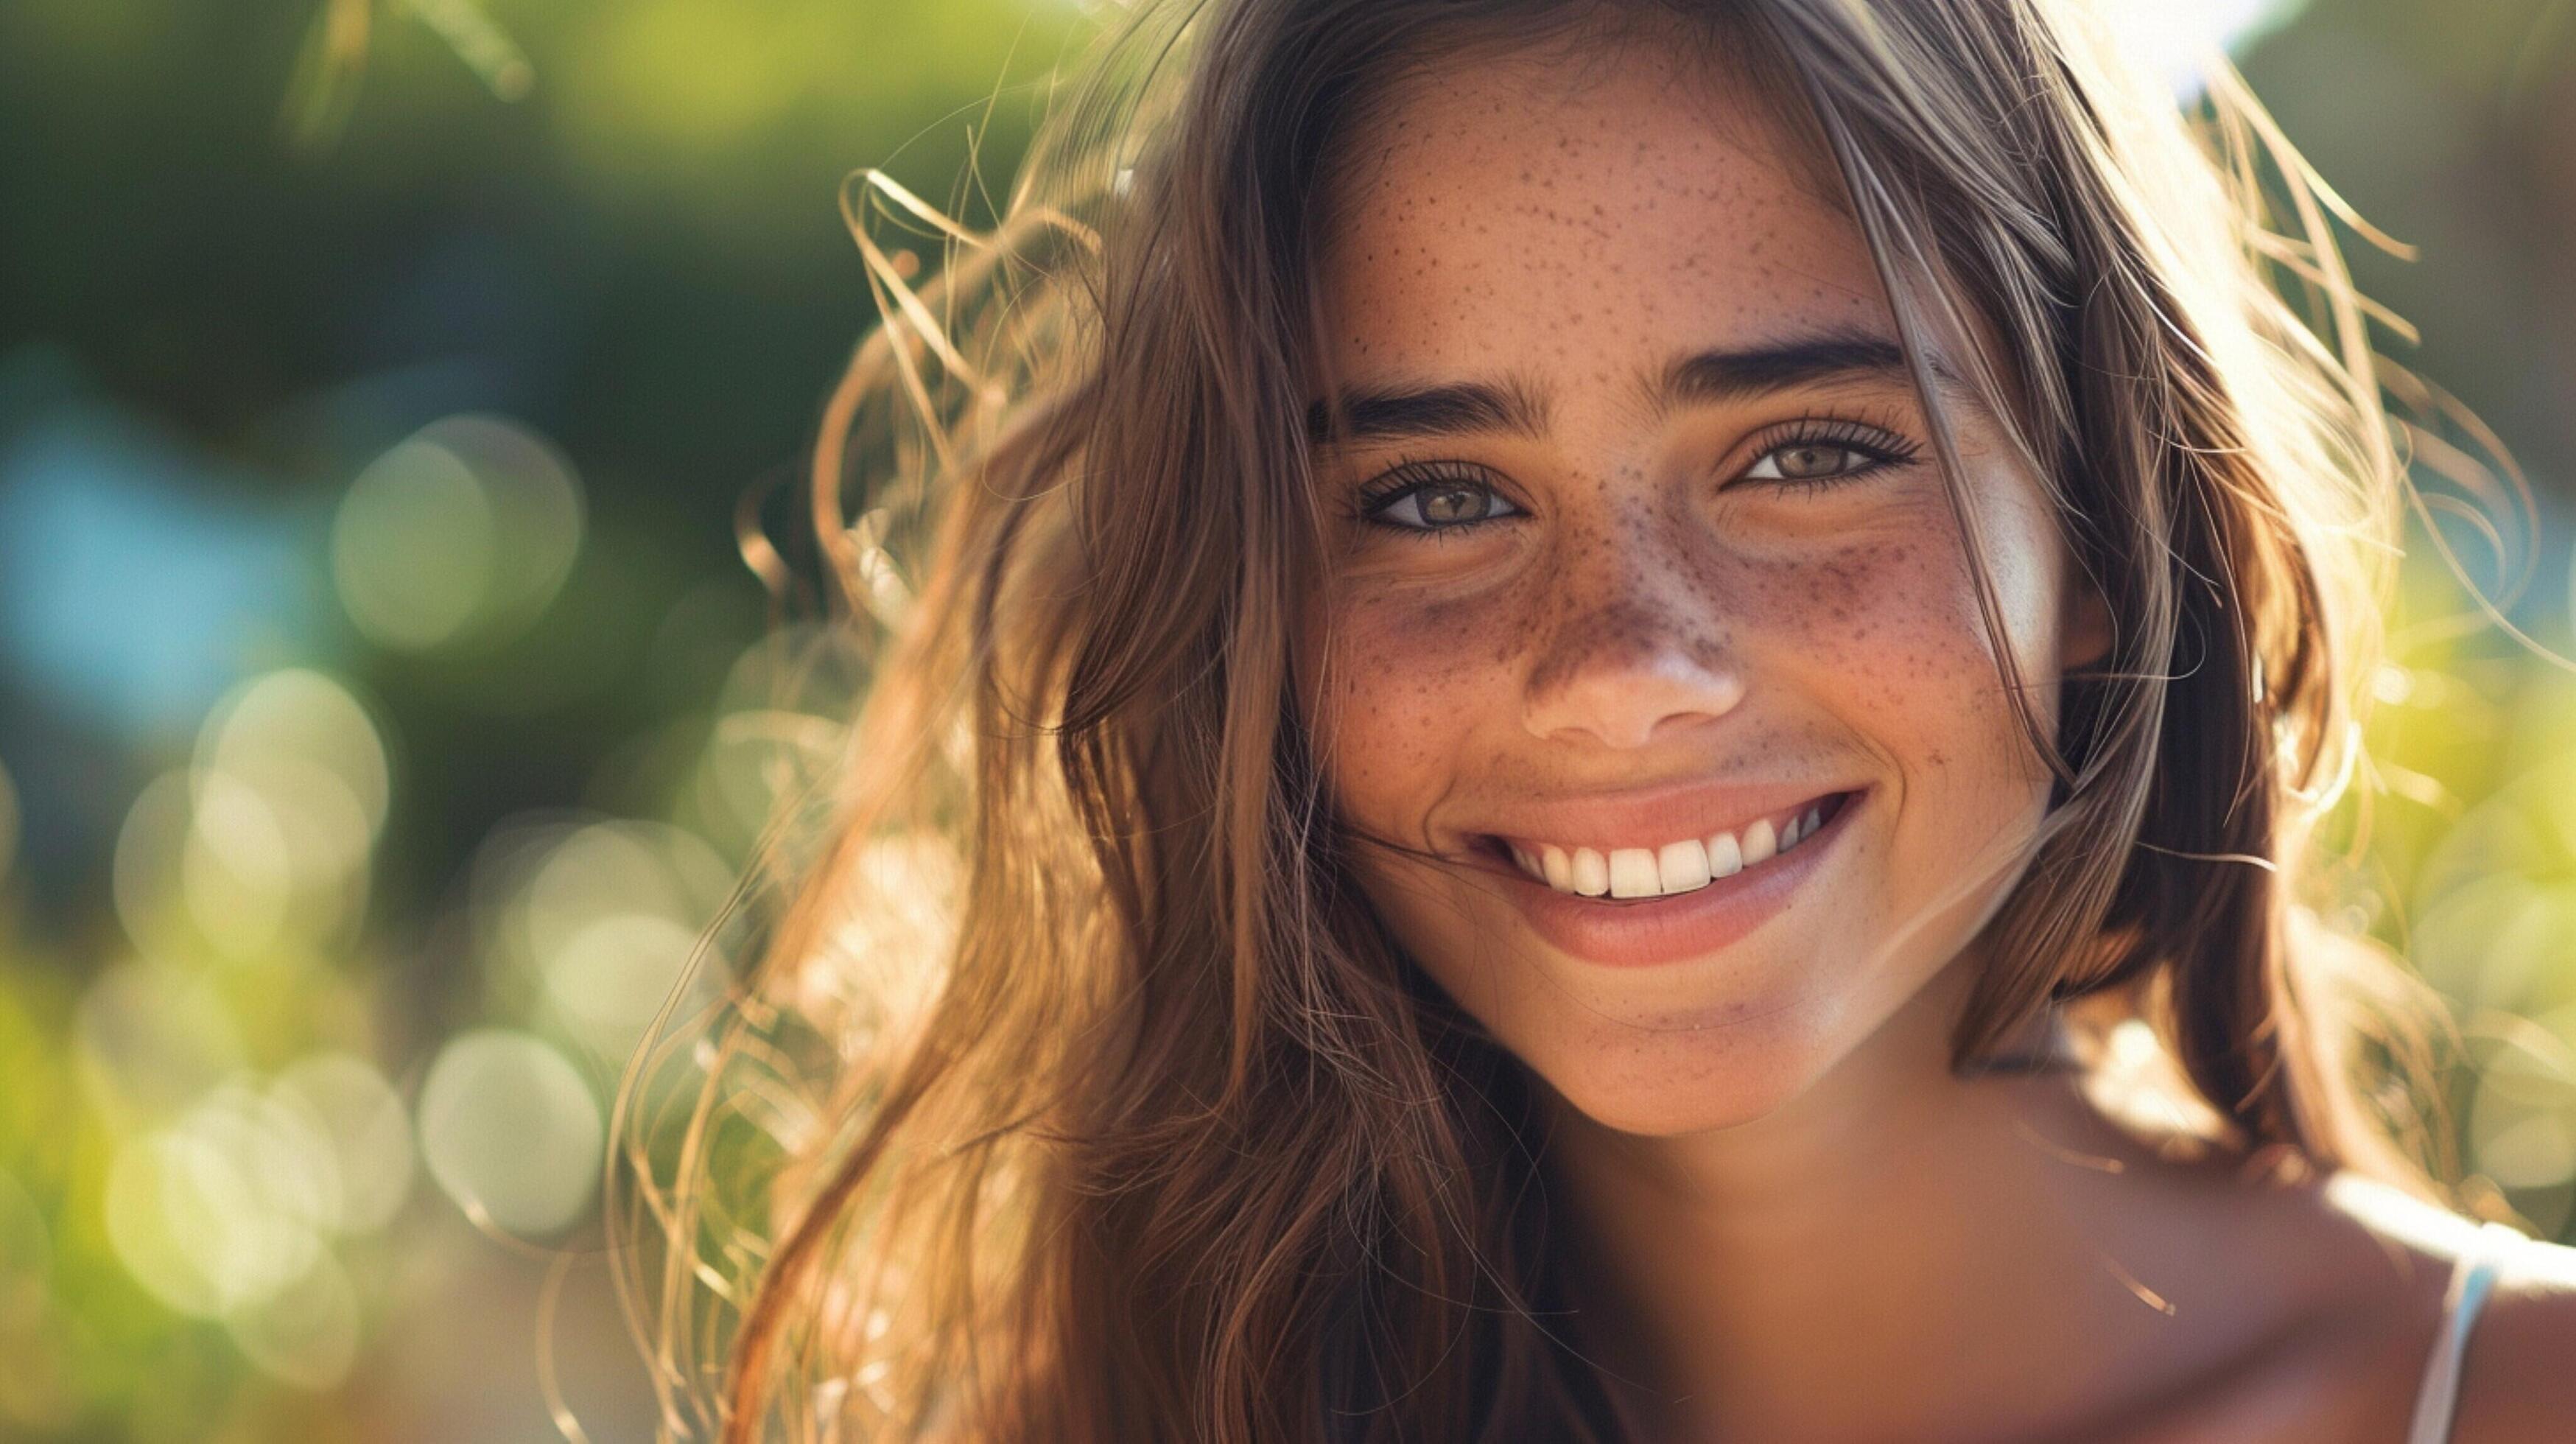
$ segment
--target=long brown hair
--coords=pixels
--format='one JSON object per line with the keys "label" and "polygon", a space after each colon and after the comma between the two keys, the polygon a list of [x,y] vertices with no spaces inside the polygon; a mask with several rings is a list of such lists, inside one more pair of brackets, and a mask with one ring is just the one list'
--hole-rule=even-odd
{"label": "long brown hair", "polygon": [[[1226,1441],[1607,1438],[1616,1432],[1562,1314],[1544,1173],[1521,1073],[1402,956],[1355,887],[1292,688],[1300,598],[1320,574],[1305,408],[1316,388],[1314,263],[1338,147],[1407,68],[1645,27],[1702,41],[1714,82],[1745,85],[1807,141],[1874,253],[1932,414],[1921,337],[1948,321],[1997,338],[1975,381],[2011,426],[2116,623],[2109,662],[2066,683],[2055,729],[2022,719],[2059,785],[1953,1041],[1964,1069],[2037,1015],[2107,1000],[2153,1029],[2228,1145],[2368,1172],[2426,1193],[2446,1161],[2420,1100],[2416,1004],[2391,961],[2321,921],[2342,880],[2317,831],[2353,774],[2404,492],[2365,319],[2330,230],[2342,208],[2222,65],[2194,109],[2119,64],[2083,15],[2046,0],[1210,0],[1134,6],[1112,23],[987,228],[969,230],[874,173],[854,183],[848,209],[884,313],[826,408],[811,489],[835,652],[855,668],[855,725],[791,786],[724,943],[748,954],[721,1009],[669,1019],[623,1091],[628,1290],[674,1436]],[[918,285],[906,229],[945,257]],[[1987,627],[2002,635],[1982,556],[1974,558]],[[784,566],[751,528],[755,564]]]}

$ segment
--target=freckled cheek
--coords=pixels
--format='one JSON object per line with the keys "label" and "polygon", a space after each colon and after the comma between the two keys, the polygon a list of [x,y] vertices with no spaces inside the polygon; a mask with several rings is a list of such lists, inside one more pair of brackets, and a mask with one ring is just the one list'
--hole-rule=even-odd
{"label": "freckled cheek", "polygon": [[1326,672],[1320,686],[1318,719],[1326,738],[1325,772],[1340,803],[1361,823],[1380,829],[1400,829],[1419,822],[1424,809],[1448,787],[1451,763],[1467,751],[1467,738],[1493,708],[1508,669],[1497,666],[1494,618],[1476,607],[1360,594],[1330,610]]}
{"label": "freckled cheek", "polygon": [[1963,559],[1936,535],[1859,541],[1822,555],[1750,566],[1731,589],[1739,599],[1734,609],[1739,636],[1765,638],[1779,662],[1833,678],[1837,690],[1858,691],[1860,704],[1873,710],[1909,710],[1924,703],[1927,692],[1953,702],[1964,685],[1992,689],[1992,662],[1983,644],[1974,589]]}
{"label": "freckled cheek", "polygon": [[[1778,654],[1807,669],[1808,684],[1907,777],[1903,794],[1930,828],[1908,850],[1945,868],[2029,805],[2026,786],[2046,777],[2040,762],[2031,754],[1987,637],[1970,564],[1951,533],[1865,544],[1805,577],[1821,600],[1804,613],[1803,632],[1781,631],[1797,640]],[[2041,623],[2026,589],[1998,584],[2007,624],[2018,636]],[[2045,722],[2051,711],[2046,688],[2031,694]]]}

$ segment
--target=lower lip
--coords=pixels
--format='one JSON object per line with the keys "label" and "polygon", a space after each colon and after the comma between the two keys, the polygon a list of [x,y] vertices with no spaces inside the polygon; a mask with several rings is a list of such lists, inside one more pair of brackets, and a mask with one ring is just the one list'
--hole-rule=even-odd
{"label": "lower lip", "polygon": [[1539,936],[1561,951],[1586,962],[1609,967],[1647,967],[1704,957],[1734,944],[1784,909],[1797,889],[1826,862],[1869,793],[1864,789],[1848,794],[1833,816],[1789,851],[1689,893],[1666,897],[1631,899],[1594,898],[1562,893],[1504,863],[1510,896]]}

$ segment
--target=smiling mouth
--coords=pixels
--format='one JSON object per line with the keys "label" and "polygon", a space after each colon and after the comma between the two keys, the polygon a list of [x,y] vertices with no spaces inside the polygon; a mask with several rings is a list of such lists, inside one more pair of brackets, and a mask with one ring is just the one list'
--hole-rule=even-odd
{"label": "smiling mouth", "polygon": [[1612,902],[1640,902],[1697,892],[1722,879],[1762,869],[1804,845],[1839,815],[1857,791],[1825,794],[1731,829],[1647,846],[1599,849],[1487,834],[1477,838],[1479,851],[1560,894]]}

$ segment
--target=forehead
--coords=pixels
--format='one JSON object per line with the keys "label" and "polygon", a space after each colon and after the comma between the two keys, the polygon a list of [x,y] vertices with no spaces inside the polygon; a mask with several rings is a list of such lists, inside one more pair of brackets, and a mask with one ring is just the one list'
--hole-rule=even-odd
{"label": "forehead", "polygon": [[1399,80],[1349,139],[1322,258],[1336,368],[1349,378],[1510,368],[1541,372],[1608,363],[1613,351],[1659,357],[1830,326],[1888,325],[1888,307],[1858,228],[1819,186],[1819,168],[1762,103],[1717,71],[1631,50],[1597,65],[1530,56],[1435,68]]}

